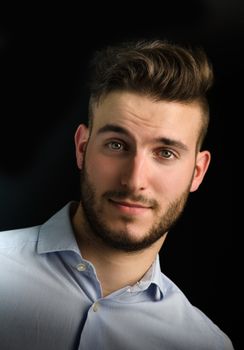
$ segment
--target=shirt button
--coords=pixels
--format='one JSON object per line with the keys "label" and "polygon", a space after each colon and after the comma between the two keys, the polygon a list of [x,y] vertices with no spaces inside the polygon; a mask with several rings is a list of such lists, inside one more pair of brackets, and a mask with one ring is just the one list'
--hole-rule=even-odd
{"label": "shirt button", "polygon": [[93,311],[96,312],[98,311],[99,307],[100,306],[98,302],[95,302],[93,305]]}
{"label": "shirt button", "polygon": [[76,266],[76,267],[78,271],[85,271],[86,269],[86,265],[83,263],[81,263]]}

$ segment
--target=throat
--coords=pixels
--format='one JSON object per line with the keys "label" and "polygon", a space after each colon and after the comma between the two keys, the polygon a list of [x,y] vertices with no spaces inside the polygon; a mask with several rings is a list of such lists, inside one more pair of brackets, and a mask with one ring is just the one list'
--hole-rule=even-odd
{"label": "throat", "polygon": [[166,235],[160,239],[154,244],[148,248],[140,251],[132,252],[126,252],[110,247],[97,238],[89,229],[84,221],[82,210],[80,205],[73,217],[72,222],[76,238],[82,257],[86,260],[93,264],[99,281],[101,286],[103,298],[108,295],[123,288],[133,286],[142,278],[152,265],[162,245]]}

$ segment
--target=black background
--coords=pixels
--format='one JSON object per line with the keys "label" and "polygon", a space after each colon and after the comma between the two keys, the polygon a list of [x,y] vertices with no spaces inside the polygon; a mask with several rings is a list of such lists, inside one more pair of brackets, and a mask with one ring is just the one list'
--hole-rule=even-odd
{"label": "black background", "polygon": [[115,4],[110,6],[93,4],[90,8],[67,8],[67,4],[57,8],[16,8],[1,11],[0,36],[0,83],[1,88],[0,125],[0,230],[18,228],[42,223],[70,200],[79,198],[79,173],[75,162],[73,136],[78,124],[87,120],[87,107],[86,72],[88,60],[95,49],[124,39],[141,38],[163,38],[180,43],[201,46],[205,48],[213,64],[215,72],[215,84],[210,95],[211,123],[206,145],[212,152],[212,164],[199,190],[191,195],[184,215],[169,235],[160,253],[162,269],[184,292],[193,304],[202,310],[230,336],[236,349],[241,348],[237,327],[241,313],[240,304],[240,274],[237,251],[236,232],[233,228],[232,194],[234,178],[233,169],[237,163],[233,156],[237,151],[233,136],[241,121],[242,80],[244,43],[244,6],[241,1],[205,1],[180,2],[140,4]]}

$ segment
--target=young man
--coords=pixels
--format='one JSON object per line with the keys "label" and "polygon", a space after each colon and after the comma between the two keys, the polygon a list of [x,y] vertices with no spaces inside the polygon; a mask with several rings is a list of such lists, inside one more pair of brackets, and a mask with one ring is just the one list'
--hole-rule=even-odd
{"label": "young man", "polygon": [[213,73],[204,51],[194,51],[162,41],[139,41],[106,48],[94,56],[90,87],[89,128],[82,124],[76,129],[75,140],[77,164],[81,173],[81,203],[70,202],[47,222],[42,225],[21,230],[2,232],[0,236],[1,287],[0,296],[0,335],[1,349],[66,349],[124,349],[128,350],[141,349],[173,349],[188,350],[233,349],[231,341],[208,317],[190,303],[180,289],[161,272],[158,254],[170,229],[182,212],[190,192],[196,191],[203,179],[210,163],[210,152],[201,148],[208,127],[209,115],[206,94],[212,83]]}

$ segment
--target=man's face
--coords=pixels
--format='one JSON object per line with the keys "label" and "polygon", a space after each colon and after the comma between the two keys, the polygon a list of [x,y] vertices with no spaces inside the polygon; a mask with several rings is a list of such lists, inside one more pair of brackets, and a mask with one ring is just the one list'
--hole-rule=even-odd
{"label": "man's face", "polygon": [[195,191],[201,182],[209,164],[210,157],[208,152],[197,152],[196,148],[201,122],[201,110],[197,104],[183,104],[175,102],[156,102],[147,97],[127,92],[118,92],[107,95],[94,110],[93,126],[88,140],[82,125],[76,135],[76,143],[77,161],[81,171],[81,199],[84,217],[93,233],[102,239],[105,244],[123,251],[136,251],[147,248],[162,237],[176,221],[183,209],[190,191]]}

